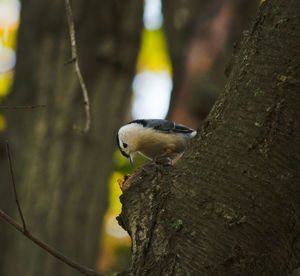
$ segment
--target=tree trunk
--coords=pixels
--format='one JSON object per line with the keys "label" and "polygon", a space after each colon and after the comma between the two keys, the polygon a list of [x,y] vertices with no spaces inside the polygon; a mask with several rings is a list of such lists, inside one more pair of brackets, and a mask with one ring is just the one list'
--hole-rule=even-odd
{"label": "tree trunk", "polygon": [[238,0],[189,1],[171,0],[164,0],[165,29],[169,44],[170,53],[174,72],[173,77],[174,85],[168,117],[169,119],[182,122],[192,127],[196,127],[199,123],[205,119],[216,100],[226,81],[224,70],[230,59],[232,54],[233,46],[240,38],[243,30],[248,29],[258,7],[258,1]]}
{"label": "tree trunk", "polygon": [[132,241],[132,262],[128,272],[136,275],[289,275],[293,269],[300,265],[300,123],[300,100],[299,93],[300,57],[299,40],[300,34],[299,1],[272,0],[263,2],[251,30],[244,38],[239,52],[234,59],[232,69],[226,86],[199,133],[191,143],[182,159],[173,167],[150,164],[142,168],[130,179],[131,184],[121,197],[123,208],[118,222],[130,233]]}
{"label": "tree trunk", "polygon": [[[139,44],[142,21],[143,2],[136,0],[125,1],[72,1],[75,21],[79,63],[90,96],[92,121],[90,131],[86,134],[80,134],[74,128],[83,128],[85,120],[84,105],[79,82],[72,65],[63,65],[72,57],[64,1],[45,1],[33,0],[22,3],[21,20],[18,42],[18,58],[14,88],[8,101],[10,105],[47,104],[46,108],[24,111],[7,111],[8,129],[5,135],[11,145],[17,186],[26,221],[30,231],[39,236],[65,254],[83,264],[95,267],[98,253],[101,221],[107,204],[107,184],[112,168],[112,154],[115,147],[115,133],[124,120],[130,101],[131,86]],[[2,231],[11,231],[5,239],[9,242],[0,247],[3,265],[0,274],[8,276],[21,275],[77,275],[74,271],[47,254],[19,234],[1,224]],[[18,218],[12,197],[6,200],[7,194],[1,193],[1,201],[11,200],[11,207],[5,210]],[[5,162],[0,175],[8,170]],[[8,179],[3,180],[2,186],[7,185]]]}

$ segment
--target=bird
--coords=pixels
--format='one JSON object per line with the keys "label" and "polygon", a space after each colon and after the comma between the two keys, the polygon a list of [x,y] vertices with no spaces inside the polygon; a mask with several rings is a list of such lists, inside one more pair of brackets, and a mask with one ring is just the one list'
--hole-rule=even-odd
{"label": "bird", "polygon": [[185,149],[188,140],[196,136],[197,131],[181,124],[161,119],[136,119],[119,128],[117,135],[117,144],[122,155],[128,158],[130,165],[133,166],[133,156],[137,152],[151,160],[158,160],[161,158],[166,158],[172,161],[181,157]]}

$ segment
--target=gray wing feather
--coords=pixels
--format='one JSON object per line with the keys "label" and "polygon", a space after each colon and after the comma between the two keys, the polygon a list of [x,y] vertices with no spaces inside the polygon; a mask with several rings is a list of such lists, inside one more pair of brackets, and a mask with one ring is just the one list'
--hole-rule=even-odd
{"label": "gray wing feather", "polygon": [[147,128],[151,128],[164,132],[168,133],[172,132],[179,133],[188,134],[193,132],[194,130],[187,127],[183,125],[165,120],[159,119],[149,119],[145,120],[136,120],[129,123],[137,123],[141,124],[145,127]]}

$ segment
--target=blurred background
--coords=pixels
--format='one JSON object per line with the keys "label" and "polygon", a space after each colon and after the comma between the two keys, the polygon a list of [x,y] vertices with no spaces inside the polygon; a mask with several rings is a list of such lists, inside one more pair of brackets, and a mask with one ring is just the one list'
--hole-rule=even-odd
{"label": "blurred background", "polygon": [[[147,161],[140,157],[135,160],[135,168],[130,168],[128,162],[116,149],[115,140],[117,130],[122,124],[137,118],[165,118],[179,122],[196,129],[206,117],[225,84],[230,67],[233,52],[237,49],[243,30],[247,30],[260,1],[230,0],[197,1],[193,0],[148,0],[144,1],[96,0],[72,2],[79,62],[90,96],[92,121],[91,130],[86,134],[80,134],[74,130],[84,124],[85,116],[80,87],[72,65],[65,65],[71,56],[67,24],[63,1],[33,1],[0,0],[0,106],[36,105],[45,104],[45,108],[26,110],[12,110],[0,108],[0,181],[0,208],[17,218],[17,214],[9,179],[4,141],[11,143],[17,187],[25,217],[31,231],[38,235],[75,260],[104,272],[124,271],[128,266],[130,258],[130,237],[117,223],[115,218],[122,211],[119,197],[121,193],[117,180],[125,174],[131,173],[139,166]],[[0,223],[0,244],[2,251],[0,258],[0,275],[78,275],[67,267],[48,255],[5,224]]]}

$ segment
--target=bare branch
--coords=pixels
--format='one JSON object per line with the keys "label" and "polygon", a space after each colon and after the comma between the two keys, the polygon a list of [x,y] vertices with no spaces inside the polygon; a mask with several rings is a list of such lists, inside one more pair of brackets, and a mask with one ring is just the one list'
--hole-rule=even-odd
{"label": "bare branch", "polygon": [[73,63],[75,71],[78,77],[82,92],[84,103],[86,118],[85,126],[83,130],[85,133],[89,131],[91,122],[90,110],[90,106],[88,92],[84,81],[81,73],[78,61],[77,52],[76,42],[75,37],[75,30],[72,12],[69,0],[65,0],[66,11],[67,15],[69,31],[71,43],[71,48],[72,56],[71,61],[66,63]]}
{"label": "bare branch", "polygon": [[76,262],[67,257],[57,250],[41,240],[37,237],[32,234],[27,230],[26,232],[23,231],[23,227],[19,224],[2,210],[0,208],[0,216],[3,220],[7,222],[33,242],[61,261],[71,267],[80,272],[84,275],[93,276],[100,276],[102,275],[93,270],[89,268],[79,264]]}
{"label": "bare branch", "polygon": [[71,59],[64,63],[64,66],[68,65],[75,62],[76,60],[76,58],[71,58]]}
{"label": "bare branch", "polygon": [[21,208],[18,198],[18,197],[15,184],[14,177],[13,169],[11,159],[11,157],[9,145],[10,144],[6,143],[6,151],[7,153],[8,163],[10,174],[11,183],[13,187],[15,200],[16,202],[19,214],[22,221],[23,229],[23,233],[27,232],[25,221]]}
{"label": "bare branch", "polygon": [[29,105],[25,106],[0,106],[0,109],[6,109],[4,110],[11,109],[15,109],[13,110],[20,109],[30,109],[39,108],[43,108],[47,106],[45,105]]}

